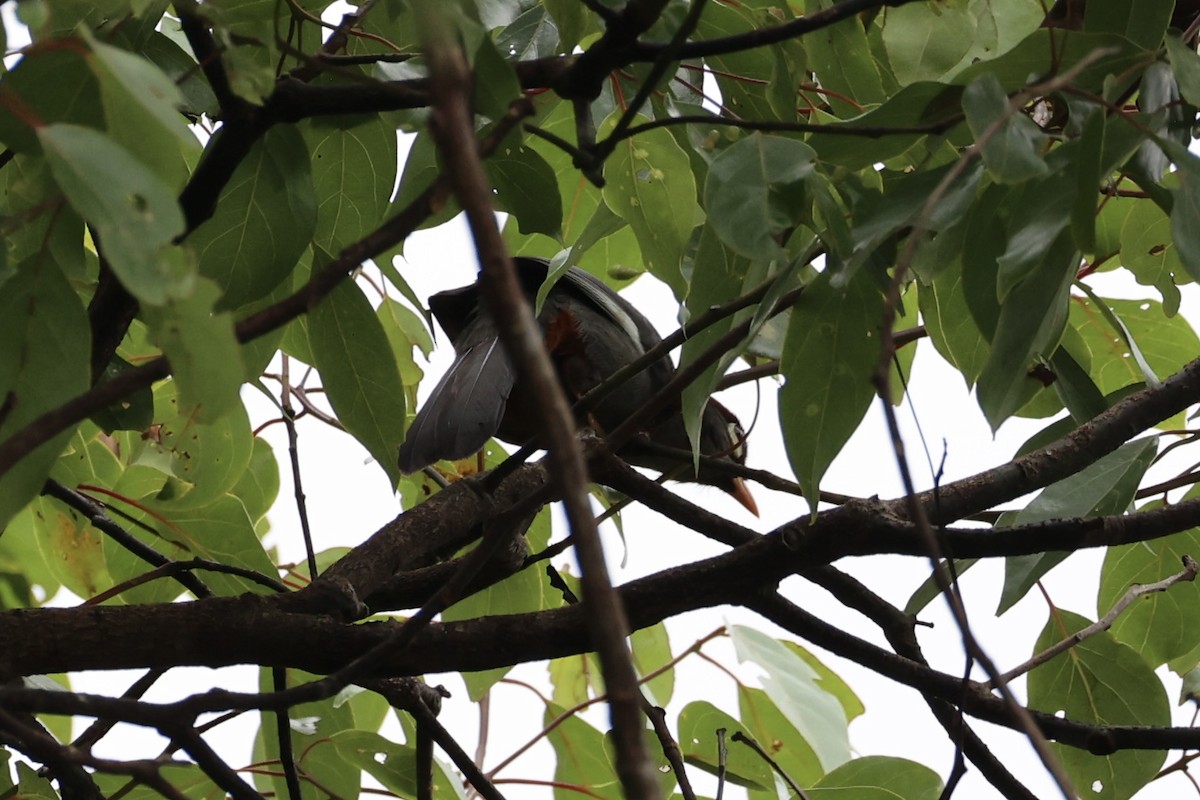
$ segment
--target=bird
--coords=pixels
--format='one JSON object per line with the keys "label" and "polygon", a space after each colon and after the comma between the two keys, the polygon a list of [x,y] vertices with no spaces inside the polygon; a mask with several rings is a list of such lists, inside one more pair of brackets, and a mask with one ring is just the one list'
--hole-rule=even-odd
{"label": "bird", "polygon": [[[442,459],[460,459],[480,450],[492,436],[515,445],[538,440],[539,420],[530,388],[519,381],[486,308],[481,306],[478,282],[432,295],[428,305],[455,348],[456,357],[414,419],[398,452],[398,466],[408,474]],[[571,266],[547,293],[537,320],[562,387],[572,403],[662,341],[647,318],[622,296],[585,270]],[[757,517],[757,504],[742,479],[701,464],[698,472],[691,467],[691,449],[679,405],[649,423],[646,437],[633,437],[618,453],[630,463],[671,474],[678,480],[713,485],[729,494]],[[579,423],[593,426],[600,435],[621,425],[673,378],[676,369],[666,353],[605,397]],[[745,435],[734,413],[711,397],[702,415],[699,452],[741,465],[746,457]],[[531,303],[549,273],[550,263],[542,258],[516,257],[514,262],[521,287]]]}

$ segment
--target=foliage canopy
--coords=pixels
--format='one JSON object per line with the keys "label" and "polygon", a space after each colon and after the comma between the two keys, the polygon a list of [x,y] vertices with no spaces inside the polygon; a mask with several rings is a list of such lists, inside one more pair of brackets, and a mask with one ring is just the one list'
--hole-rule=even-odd
{"label": "foliage canopy", "polygon": [[[1164,475],[1161,456],[1195,443],[1187,412],[1200,401],[1200,341],[1181,313],[1181,286],[1200,278],[1200,160],[1189,151],[1200,95],[1196,4],[1163,0],[1064,1],[1047,12],[1040,0],[457,0],[367,0],[340,18],[325,0],[21,0],[16,13],[30,38],[0,77],[0,530],[0,746],[31,761],[0,773],[9,790],[49,797],[357,796],[366,775],[401,797],[502,796],[496,767],[485,775],[435,717],[442,698],[416,676],[459,671],[476,703],[517,663],[550,660],[545,724],[555,796],[695,797],[687,775],[710,771],[757,799],[781,796],[938,798],[961,777],[896,757],[854,757],[848,724],[864,710],[853,689],[807,648],[813,645],[917,690],[969,764],[1004,798],[1033,798],[1027,778],[991,754],[977,719],[1026,732],[1063,794],[1108,800],[1132,797],[1159,775],[1169,751],[1200,750],[1200,731],[1172,725],[1163,665],[1191,690],[1200,677],[1200,591],[1194,583],[1200,509],[1191,468]],[[577,264],[619,288],[633,279],[666,283],[681,306],[679,403],[693,437],[711,392],[750,379],[777,396],[783,443],[794,478],[752,469],[740,473],[789,498],[790,521],[763,535],[675,495],[608,455],[595,438],[554,438],[547,463],[517,463],[482,478],[475,459],[401,476],[395,462],[432,344],[430,322],[397,257],[414,230],[442,225],[464,210],[487,278],[501,288],[512,253],[552,257],[556,271]],[[1013,460],[968,478],[885,501],[829,494],[821,481],[873,403],[900,402],[915,348],[931,348],[964,377],[993,431],[1014,416],[1047,420]],[[263,542],[269,512],[292,502],[280,493],[282,464],[247,411],[246,392],[271,396],[289,427],[299,415],[339,427],[368,451],[399,493],[404,511],[356,549],[310,554],[307,567],[283,571]],[[1004,559],[1003,614],[1070,553],[1104,547],[1095,620],[1054,609],[1025,670],[1000,675],[959,615],[972,681],[927,666],[916,620],[980,559]],[[739,658],[761,670],[760,688],[739,682],[737,708],[700,701],[672,707],[674,658],[663,622],[690,610],[739,605],[789,632],[780,640],[749,624],[725,630]],[[678,561],[615,590],[608,584],[579,466],[586,460],[598,497],[643,504],[727,548],[718,557]],[[147,686],[175,667],[260,665],[262,693],[197,693],[173,705],[140,702]],[[874,553],[945,564],[898,609],[856,578],[849,557]],[[199,714],[262,710],[253,770],[237,770],[207,743]],[[187,760],[99,759],[90,749],[115,720],[158,729]],[[125,668],[149,670],[125,698],[82,696],[29,676]],[[787,578],[820,586],[874,630],[860,637],[800,608],[778,585]],[[1103,297],[1106,273],[1128,274],[1155,300]],[[543,577],[543,560],[574,545],[582,577]],[[577,713],[605,688],[612,711],[609,736]],[[528,308],[497,289],[492,312],[519,330]],[[572,530],[552,532],[545,504],[563,498]],[[61,588],[89,600],[85,606],[45,608]],[[379,733],[391,703],[403,736]],[[70,718],[99,720],[71,744]],[[317,371],[327,405],[297,375]]]}

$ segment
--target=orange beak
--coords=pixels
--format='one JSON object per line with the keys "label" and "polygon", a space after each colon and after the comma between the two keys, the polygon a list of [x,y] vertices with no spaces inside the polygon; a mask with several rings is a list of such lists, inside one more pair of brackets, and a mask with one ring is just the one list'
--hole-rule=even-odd
{"label": "orange beak", "polygon": [[730,488],[726,490],[730,495],[756,517],[759,517],[759,511],[756,503],[749,489],[741,477],[735,477]]}

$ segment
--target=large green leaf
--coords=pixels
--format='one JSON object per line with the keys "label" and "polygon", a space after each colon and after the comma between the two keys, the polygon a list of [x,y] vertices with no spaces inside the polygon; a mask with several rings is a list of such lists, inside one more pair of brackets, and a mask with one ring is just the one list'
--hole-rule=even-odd
{"label": "large green leaf", "polygon": [[[1200,339],[1191,325],[1182,315],[1167,317],[1161,304],[1154,300],[1138,300],[1075,298],[1071,301],[1070,320],[1091,353],[1091,374],[1100,390],[1107,394],[1130,385],[1147,382],[1149,373],[1159,379],[1174,373],[1194,358],[1200,350]],[[1099,306],[1102,301],[1109,313]]]}
{"label": "large green leaf", "polygon": [[[302,130],[312,161],[312,186],[317,204],[316,224],[312,236],[317,247],[334,254],[373,230],[381,223],[391,195],[396,173],[396,137],[394,129],[376,114],[349,120],[313,120]],[[296,169],[284,159],[295,149],[294,157],[300,155],[293,142],[288,142],[286,148],[279,142],[274,144],[282,149],[281,159],[275,162],[275,168],[290,173],[283,177],[302,191],[309,190],[303,169]],[[296,239],[304,239],[303,228],[307,207],[303,207],[301,216],[293,222]],[[262,191],[272,191],[275,187],[266,181],[279,178],[260,173],[258,183]],[[282,242],[292,235],[285,219],[270,220],[283,233]],[[261,204],[269,209],[280,197],[263,197]],[[298,204],[305,198],[288,198]],[[289,259],[280,256],[280,264]]]}
{"label": "large green leaf", "polygon": [[387,338],[367,299],[353,282],[345,281],[309,314],[309,339],[328,398],[343,425],[367,450],[385,472],[394,487],[400,477],[395,454],[403,436],[406,404],[401,380],[394,360],[378,357],[389,350]]}
{"label": "large green leaf", "polygon": [[[1150,437],[1130,442],[1068,478],[1050,485],[1011,520],[1012,524],[1030,524],[1052,519],[1124,514],[1132,500],[1141,479],[1157,452],[1157,440]],[[1044,574],[1067,557],[1069,553],[1050,552],[1040,554],[1007,558],[1005,580],[997,613],[1004,613],[1023,597]]]}
{"label": "large green leaf", "polygon": [[704,201],[710,225],[724,243],[739,255],[749,258],[772,259],[783,254],[777,237],[795,225],[802,210],[802,184],[815,168],[816,152],[809,146],[793,139],[754,133],[722,151],[710,164],[704,191]]}
{"label": "large green leaf", "polygon": [[[732,784],[761,791],[773,788],[774,780],[770,767],[749,747],[731,740],[733,733],[752,736],[739,721],[707,701],[698,701],[687,704],[680,712],[678,722],[678,738],[681,753],[686,763],[714,775],[723,769],[726,779]],[[717,731],[724,733],[727,758],[721,759]]]}
{"label": "large green leaf", "polygon": [[[293,128],[275,128],[255,145],[239,165],[222,192],[214,215],[192,233],[188,241],[198,256],[200,273],[214,281],[225,292],[220,304],[223,309],[236,308],[267,295],[292,271],[314,233],[317,213],[317,205],[307,148],[299,133]],[[332,239],[335,224],[331,224],[325,238]],[[375,157],[387,161],[381,154]]]}
{"label": "large green leaf", "polygon": [[[740,719],[745,728],[787,774],[803,786],[812,785],[825,773],[820,760],[806,738],[782,711],[780,706],[763,690],[739,685],[738,690]],[[773,785],[767,792],[750,791],[749,796],[755,800],[777,800],[777,793]],[[745,748],[749,746],[740,743],[729,745]]]}
{"label": "large green leaf", "polygon": [[[1029,703],[1036,708],[1080,723],[1099,725],[1169,725],[1170,717],[1166,694],[1161,683],[1149,665],[1132,649],[1117,642],[1108,632],[1099,632],[1033,670],[1028,677]],[[1164,752],[1148,750],[1123,750],[1108,756],[1093,756],[1084,749],[1052,744],[1072,783],[1090,800],[1124,800],[1133,796],[1156,774],[1165,757]],[[1060,609],[1055,609],[1034,646],[1034,653],[1044,650],[1089,624],[1089,620]]]}
{"label": "large green leaf", "polygon": [[[713,55],[704,60],[721,93],[721,106],[729,112],[744,118],[791,121],[795,119],[797,105],[795,79],[789,67],[796,68],[796,61],[804,59],[804,51],[788,52],[786,48],[755,48]],[[746,34],[769,25],[777,24],[786,7],[757,8],[750,4],[714,3],[706,6],[697,26],[696,37],[705,39]],[[673,87],[677,93],[688,88],[677,84]],[[692,78],[698,84],[702,81]]]}
{"label": "large green leaf", "polygon": [[[83,304],[52,259],[43,257],[20,265],[0,291],[0,397],[4,398],[4,413],[0,420],[0,441],[4,441],[43,414],[84,392],[90,383],[90,332]],[[55,459],[73,434],[70,428],[47,441],[8,470],[0,480],[0,529],[40,490]]]}
{"label": "large green leaf", "polygon": [[234,332],[232,315],[228,313],[215,313],[213,308],[221,293],[211,281],[198,279],[191,294],[182,298],[170,297],[160,306],[147,308],[145,316],[153,339],[169,359],[183,407],[194,410],[199,421],[212,421],[236,406],[240,407],[238,392],[244,377],[242,359]]}
{"label": "large green leaf", "polygon": [[1157,50],[1161,44],[1175,5],[1174,0],[1109,0],[1105,2],[1085,5],[1084,25],[1088,32],[1121,34],[1143,50]]}
{"label": "large green leaf", "polygon": [[[1153,667],[1185,654],[1195,646],[1194,634],[1200,624],[1200,587],[1193,581],[1176,584],[1167,591],[1146,595],[1118,617],[1110,631],[1113,636],[1139,653]],[[1097,606],[1101,612],[1107,612],[1133,585],[1154,583],[1180,572],[1183,557],[1200,553],[1200,534],[1195,529],[1147,542],[1108,548],[1101,572]]]}
{"label": "large green leaf", "polygon": [[937,80],[959,64],[975,41],[979,21],[963,1],[935,4],[914,3],[887,10],[883,28],[883,39],[896,79],[903,85],[923,80]]}
{"label": "large green leaf", "polygon": [[109,132],[114,140],[134,153],[177,192],[188,177],[184,154],[194,161],[200,150],[200,143],[187,127],[187,120],[178,112],[183,103],[183,95],[173,80],[153,63],[141,56],[101,42],[88,35],[86,39],[91,50],[88,62],[99,83]]}
{"label": "large green leaf", "polygon": [[[621,800],[624,796],[612,762],[604,743],[604,734],[576,715],[571,715],[549,733],[548,738],[555,751],[556,758],[554,780],[560,785],[584,787],[592,797],[604,798],[608,800]],[[544,720],[547,725],[556,718],[562,715],[565,709],[554,704],[547,704]],[[556,797],[566,797],[567,793],[556,793]]]}
{"label": "large green leaf", "polygon": [[[621,141],[605,164],[603,198],[612,211],[627,221],[636,235],[646,264],[655,275],[672,287],[678,297],[686,293],[680,265],[693,228],[703,219],[696,198],[696,186],[687,155],[667,130],[657,129]],[[601,135],[611,131],[617,118],[611,117],[600,126]],[[634,123],[646,121],[640,117]]]}
{"label": "large green leaf", "polygon": [[561,233],[563,215],[562,203],[554,170],[536,150],[521,144],[512,143],[502,146],[500,151],[485,163],[495,189],[498,207],[513,214],[522,234],[542,233],[555,238]]}
{"label": "large green leaf", "polygon": [[168,297],[186,294],[192,287],[194,271],[186,259],[171,251],[171,243],[184,229],[184,219],[173,192],[154,172],[123,147],[96,130],[69,124],[55,124],[38,128],[38,136],[55,179],[71,204],[98,232],[101,245],[111,267],[126,288],[141,301],[154,305],[163,303]]}
{"label": "large green leaf", "polygon": [[[866,106],[884,102],[885,96],[879,63],[874,59],[860,17],[852,16],[834,25],[824,27],[805,36],[804,44],[809,56],[810,65],[822,87],[829,92],[828,99],[835,113],[842,118],[854,116]],[[836,4],[831,0],[805,0],[805,12],[811,14],[831,7]]]}
{"label": "large green leaf", "polygon": [[156,390],[155,419],[159,426],[155,437],[147,440],[146,447],[160,455],[158,460],[146,460],[180,480],[159,496],[159,500],[172,501],[178,507],[199,508],[219,498],[240,481],[251,460],[254,445],[249,418],[244,406],[239,402],[230,407],[227,413],[211,421],[198,418],[194,409],[178,396],[178,385],[173,381]]}
{"label": "large green leaf", "polygon": [[843,289],[834,288],[826,274],[809,286],[792,310],[780,370],[786,381],[780,392],[780,421],[790,464],[810,504],[815,510],[821,477],[859,424],[875,395],[869,378],[880,357],[877,329],[882,320],[883,298],[866,273],[862,272]]}
{"label": "large green leaf", "polygon": [[993,430],[1022,406],[1028,398],[1029,378],[1026,373],[1034,357],[1040,354],[1049,356],[1057,346],[1066,322],[1069,290],[1080,258],[1068,232],[1062,232],[1049,249],[1041,254],[1042,261],[1025,280],[1012,289],[1001,307],[989,357],[979,378],[978,401]]}
{"label": "large green leaf", "polygon": [[832,769],[850,760],[846,712],[837,697],[825,690],[819,673],[783,643],[756,629],[744,626],[732,626],[729,631],[740,661],[751,661],[767,672],[761,681],[764,690],[781,712],[803,737],[816,754],[824,771]]}
{"label": "large green leaf", "polygon": [[825,776],[812,787],[813,794],[823,798],[833,798],[837,800],[934,800],[942,796],[943,785],[939,776],[928,767],[906,759],[886,756],[864,756],[842,765]]}
{"label": "large green leaf", "polygon": [[[389,791],[400,797],[416,797],[418,793],[416,767],[417,760],[415,747],[398,744],[377,733],[347,728],[332,735],[331,742],[346,763],[354,765],[378,781]],[[453,800],[465,797],[460,780],[451,776],[440,762],[435,759],[433,796],[442,800]]]}
{"label": "large green leaf", "polygon": [[1045,174],[1048,168],[1041,154],[1047,140],[1045,134],[1024,113],[1010,113],[1008,99],[1000,82],[994,75],[986,74],[967,86],[962,99],[968,125],[977,140],[987,135],[981,146],[982,158],[990,174],[1000,183],[1016,183]]}
{"label": "large green leaf", "polygon": [[41,151],[36,128],[56,123],[69,123],[102,130],[105,120],[98,83],[82,55],[81,46],[44,49],[29,53],[20,60],[11,72],[5,75],[3,83],[8,101],[0,105],[0,141],[16,153],[33,153]]}

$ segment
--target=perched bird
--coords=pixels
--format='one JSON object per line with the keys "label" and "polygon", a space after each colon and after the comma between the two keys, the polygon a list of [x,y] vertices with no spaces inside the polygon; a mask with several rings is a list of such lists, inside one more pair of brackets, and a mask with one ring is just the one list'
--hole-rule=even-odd
{"label": "perched bird", "polygon": [[[493,435],[514,445],[537,440],[541,424],[528,388],[518,381],[490,316],[480,304],[478,283],[430,296],[430,308],[454,345],[456,358],[414,420],[399,451],[399,467],[409,473],[439,460],[463,458],[479,450]],[[548,293],[538,318],[547,347],[569,401],[574,402],[626,364],[631,362],[662,341],[652,325],[636,308],[597,278],[578,268],[569,269]],[[650,446],[635,438],[619,451],[628,462],[666,472],[682,468],[676,479],[712,485],[724,490],[757,516],[756,502],[741,479],[701,467],[698,474],[692,468],[682,414],[677,407],[651,423],[647,430]],[[673,377],[676,370],[666,354],[609,394],[581,422],[595,426],[600,435],[617,427],[640,408]],[[711,398],[702,416],[700,453],[744,464],[745,435],[733,413]],[[549,263],[542,259],[519,257],[514,259],[523,289],[532,301],[548,275]],[[684,452],[674,456],[661,452],[665,446]]]}

